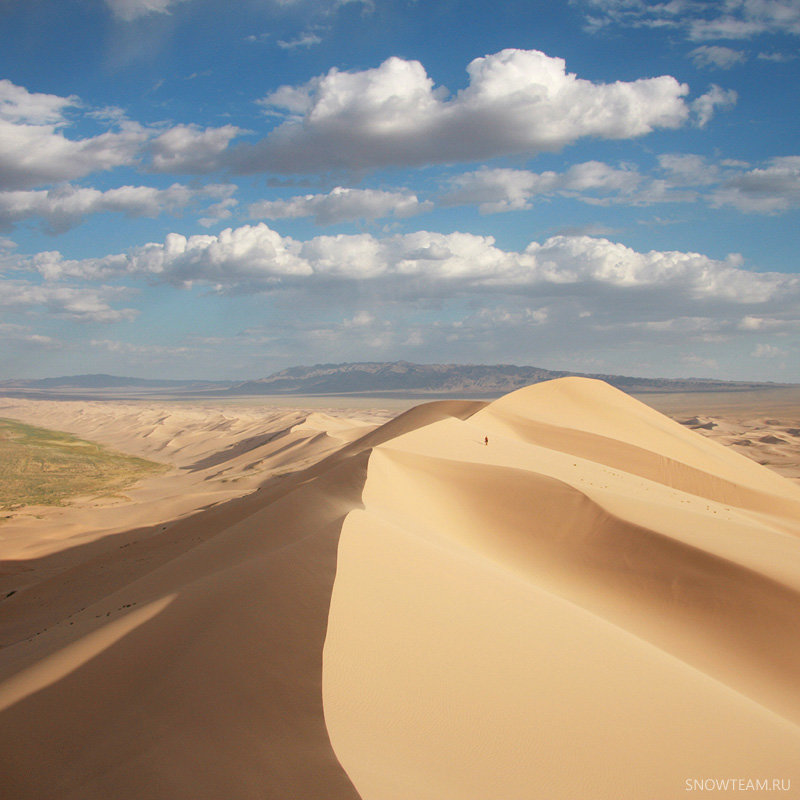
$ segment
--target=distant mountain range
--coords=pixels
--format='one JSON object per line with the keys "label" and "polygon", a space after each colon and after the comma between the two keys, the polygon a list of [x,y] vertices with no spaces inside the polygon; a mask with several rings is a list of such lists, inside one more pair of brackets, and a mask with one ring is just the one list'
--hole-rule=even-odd
{"label": "distant mountain range", "polygon": [[733,391],[778,386],[773,383],[742,382],[696,379],[653,379],[601,374],[587,374],[564,371],[554,371],[536,367],[508,365],[416,364],[401,361],[331,364],[293,367],[261,379],[239,383],[228,390],[230,394],[249,395],[267,394],[278,395],[404,394],[478,396],[497,396],[531,384],[562,377],[579,375],[603,380],[627,392]]}
{"label": "distant mountain range", "polygon": [[148,379],[116,376],[105,374],[85,374],[39,379],[12,379],[0,381],[0,393],[12,393],[19,390],[28,393],[32,391],[51,392],[79,390],[93,391],[156,390],[189,390],[206,391],[222,390],[230,388],[234,383],[230,381],[215,381]]}
{"label": "distant mountain range", "polygon": [[293,367],[259,379],[244,382],[148,379],[92,374],[41,379],[0,381],[0,394],[34,396],[92,394],[123,394],[172,393],[214,396],[249,395],[396,395],[486,397],[499,396],[524,386],[556,378],[576,375],[601,379],[627,392],[639,393],[650,392],[736,391],[793,385],[785,384],[697,379],[658,379],[549,370],[530,366],[501,365],[418,364],[400,361],[329,364]]}
{"label": "distant mountain range", "polygon": [[106,374],[85,374],[79,375],[27,380],[8,380],[0,382],[0,386],[4,387],[49,388],[120,388],[132,386],[176,386],[197,383],[193,381],[157,380],[115,376]]}

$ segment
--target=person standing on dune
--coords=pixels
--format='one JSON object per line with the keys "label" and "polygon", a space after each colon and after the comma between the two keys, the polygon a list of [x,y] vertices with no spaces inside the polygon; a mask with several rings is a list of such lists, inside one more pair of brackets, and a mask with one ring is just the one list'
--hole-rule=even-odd
{"label": "person standing on dune", "polygon": [[488,436],[486,436],[484,440],[485,447],[486,446],[488,446]]}

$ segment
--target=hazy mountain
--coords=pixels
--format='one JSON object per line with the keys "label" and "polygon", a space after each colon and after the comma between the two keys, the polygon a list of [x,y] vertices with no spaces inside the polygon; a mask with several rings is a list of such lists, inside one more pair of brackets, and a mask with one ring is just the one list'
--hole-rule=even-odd
{"label": "hazy mountain", "polygon": [[654,379],[548,370],[530,366],[502,365],[417,364],[402,361],[331,364],[292,367],[258,380],[246,381],[231,387],[228,391],[235,394],[296,394],[300,395],[329,394],[392,393],[449,394],[480,396],[500,395],[531,384],[571,375],[599,378],[626,391],[640,392],[691,391],[732,391],[776,385],[753,382],[734,382],[698,379]]}
{"label": "hazy mountain", "polygon": [[226,388],[231,386],[232,381],[213,381],[148,379],[133,377],[116,376],[105,374],[84,374],[82,375],[66,376],[38,379],[13,379],[0,381],[0,389],[48,390],[85,389],[92,390],[140,388],[152,389]]}
{"label": "hazy mountain", "polygon": [[692,378],[680,379],[655,379],[549,370],[531,366],[502,365],[418,364],[400,361],[330,364],[291,367],[260,379],[241,382],[186,380],[147,379],[99,374],[68,376],[40,379],[0,381],[0,391],[6,395],[53,396],[59,393],[76,399],[83,392],[88,399],[95,393],[104,396],[116,394],[200,394],[208,396],[235,395],[397,395],[485,397],[496,397],[527,385],[570,375],[599,378],[627,392],[737,391],[779,386],[775,383],[733,382]]}

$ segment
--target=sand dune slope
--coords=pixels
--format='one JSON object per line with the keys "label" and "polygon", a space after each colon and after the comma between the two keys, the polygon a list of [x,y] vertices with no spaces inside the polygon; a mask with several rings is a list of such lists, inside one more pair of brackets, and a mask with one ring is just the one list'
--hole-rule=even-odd
{"label": "sand dune slope", "polygon": [[522,390],[496,401],[464,421],[450,418],[393,439],[371,452],[362,508],[348,514],[341,536],[323,670],[325,712],[333,748],[364,799],[446,798],[662,798],[683,796],[687,779],[727,776],[798,778],[800,742],[800,489],[599,382],[568,378]]}
{"label": "sand dune slope", "polygon": [[[97,538],[60,540],[63,550],[55,551],[56,541],[49,538],[47,548],[21,548],[21,556],[5,563],[35,577],[0,603],[0,713],[0,768],[4,797],[71,800],[120,798],[186,800],[319,798],[349,800],[359,797],[331,749],[322,709],[322,653],[340,529],[345,515],[360,504],[372,427],[353,423],[336,426],[339,444],[357,437],[355,445],[317,449],[315,462],[307,466],[307,449],[288,474],[267,479],[258,491],[165,524]],[[283,415],[274,426],[285,440],[304,442],[332,422],[318,414],[294,422],[287,434]],[[435,410],[417,409],[392,421],[390,431],[403,433],[445,412],[434,404]]]}
{"label": "sand dune slope", "polygon": [[[386,416],[379,413],[363,414],[364,419],[342,418],[305,410],[240,406],[226,407],[107,402],[37,401],[0,398],[0,415],[59,430],[65,430],[130,454],[142,456],[171,467],[168,471],[114,495],[79,498],[66,508],[30,507],[13,512],[0,529],[0,560],[41,558],[90,541],[108,541],[109,535],[176,519],[250,493],[272,477],[292,473],[316,463],[377,426]],[[21,588],[15,582],[9,589]]]}
{"label": "sand dune slope", "polygon": [[[239,421],[224,415],[182,419],[134,407],[138,428],[89,415],[79,424],[144,455],[160,447],[189,487],[214,484],[214,505],[152,524],[63,535],[33,527],[4,542],[7,558],[0,580],[18,590],[0,602],[0,795],[27,800],[251,800],[648,800],[686,796],[685,780],[711,778],[800,779],[800,488],[597,381],[566,379],[518,391],[492,403],[434,402],[415,408],[377,428],[315,412]],[[225,498],[215,474],[226,468],[253,490]]]}

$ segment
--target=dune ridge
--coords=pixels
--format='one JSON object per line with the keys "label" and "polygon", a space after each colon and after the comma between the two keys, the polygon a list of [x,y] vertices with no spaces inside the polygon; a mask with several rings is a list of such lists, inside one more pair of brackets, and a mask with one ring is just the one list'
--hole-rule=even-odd
{"label": "dune ridge", "polygon": [[[378,413],[358,420],[317,412],[203,410],[180,419],[185,410],[132,407],[118,414],[108,405],[72,417],[74,424],[143,455],[159,448],[178,473],[157,510],[134,490],[129,519],[150,519],[145,525],[106,524],[64,535],[53,520],[20,520],[0,531],[3,561],[0,608],[0,767],[12,797],[81,800],[108,798],[324,798],[328,800],[512,800],[679,797],[686,779],[735,775],[800,780],[796,756],[800,742],[800,614],[800,488],[596,380],[564,379],[516,391],[495,402],[435,400],[386,421]],[[44,408],[53,423],[78,409]],[[109,521],[115,508],[82,509]],[[195,497],[167,503],[182,487]],[[232,489],[220,480],[242,476]]]}
{"label": "dune ridge", "polygon": [[[290,472],[261,479],[258,490],[159,525],[102,536],[59,540],[61,551],[44,528],[45,545],[20,548],[14,539],[13,551],[22,555],[4,562],[4,572],[15,563],[31,576],[0,607],[0,763],[7,791],[16,797],[84,800],[109,797],[252,798],[321,797],[346,800],[359,797],[331,750],[322,707],[322,654],[341,523],[347,513],[359,504],[371,444],[460,410],[458,402],[413,409],[372,434],[373,424],[334,424],[338,448],[317,447],[315,460],[303,449]],[[323,418],[316,411],[308,417],[277,418],[279,438],[290,439],[290,433],[318,441]],[[143,619],[141,609],[158,609]],[[235,442],[224,451],[237,452]]]}
{"label": "dune ridge", "polygon": [[800,623],[800,492],[794,485],[598,381],[565,379],[513,392],[462,421],[451,418],[391,440],[370,454],[362,508],[349,513],[342,532],[323,663],[325,713],[335,752],[364,798],[670,797],[683,791],[686,777],[723,774],[793,776],[800,737]]}

